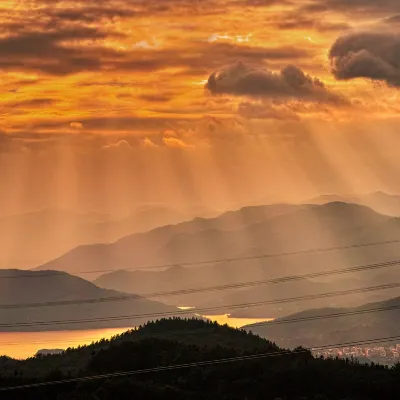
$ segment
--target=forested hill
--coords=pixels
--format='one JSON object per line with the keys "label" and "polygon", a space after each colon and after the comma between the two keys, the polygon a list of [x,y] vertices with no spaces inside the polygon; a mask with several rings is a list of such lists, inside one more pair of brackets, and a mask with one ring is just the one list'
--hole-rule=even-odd
{"label": "forested hill", "polygon": [[390,368],[374,365],[362,365],[354,361],[314,359],[310,352],[304,350],[289,352],[280,349],[274,344],[242,330],[237,330],[206,321],[171,319],[150,323],[134,332],[128,332],[109,341],[103,341],[76,349],[70,349],[60,355],[43,356],[21,361],[6,358],[0,359],[0,387],[127,371],[236,357],[253,354],[270,354],[263,358],[202,366],[74,383],[70,383],[2,392],[1,399],[41,399],[73,400],[94,399],[98,400],[115,399],[215,399],[318,400],[390,400],[400,398],[400,366]]}

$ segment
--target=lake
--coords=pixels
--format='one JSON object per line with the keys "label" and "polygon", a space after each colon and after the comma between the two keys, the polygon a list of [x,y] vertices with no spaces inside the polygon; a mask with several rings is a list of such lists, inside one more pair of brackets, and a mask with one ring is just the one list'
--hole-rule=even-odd
{"label": "lake", "polygon": [[[76,347],[80,345],[86,345],[104,338],[108,339],[117,334],[122,333],[132,328],[127,327],[123,328],[102,329],[92,330],[58,331],[36,332],[0,332],[0,355],[6,355],[13,358],[24,359],[33,356],[39,349],[65,349],[69,347]],[[225,324],[237,328],[249,324],[270,320],[272,319],[229,318],[229,315],[211,315],[206,317],[221,324]]]}

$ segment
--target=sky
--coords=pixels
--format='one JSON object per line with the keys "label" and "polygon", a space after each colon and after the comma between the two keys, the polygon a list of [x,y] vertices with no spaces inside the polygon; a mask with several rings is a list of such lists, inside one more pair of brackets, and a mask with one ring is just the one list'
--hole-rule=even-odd
{"label": "sky", "polygon": [[176,208],[192,206],[225,207],[257,201],[297,201],[323,193],[351,194],[379,190],[400,194],[398,145],[400,68],[400,5],[398,0],[109,0],[3,0],[0,4],[0,172],[0,215],[50,207],[68,208],[81,211],[127,212],[139,204],[162,203]]}

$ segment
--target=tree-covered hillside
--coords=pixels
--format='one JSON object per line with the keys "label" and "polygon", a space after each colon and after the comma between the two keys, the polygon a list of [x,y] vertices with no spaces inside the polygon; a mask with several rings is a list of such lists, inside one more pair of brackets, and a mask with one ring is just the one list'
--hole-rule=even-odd
{"label": "tree-covered hillside", "polygon": [[398,366],[391,368],[375,365],[365,365],[349,360],[333,360],[315,359],[310,352],[302,349],[290,352],[280,349],[274,344],[253,334],[201,320],[168,319],[150,323],[136,331],[117,336],[110,341],[106,340],[76,349],[68,349],[64,354],[37,357],[23,361],[18,361],[5,358],[0,360],[0,386],[4,387],[126,371],[238,357],[254,354],[270,354],[262,358],[155,372],[98,380],[68,383],[1,392],[1,399],[93,399],[97,400],[116,399],[271,399],[310,399],[349,400],[400,399],[400,370]]}

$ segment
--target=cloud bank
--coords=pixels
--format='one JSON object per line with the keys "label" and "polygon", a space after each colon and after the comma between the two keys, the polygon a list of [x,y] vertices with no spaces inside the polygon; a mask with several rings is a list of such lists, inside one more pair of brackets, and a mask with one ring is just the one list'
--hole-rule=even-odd
{"label": "cloud bank", "polygon": [[332,67],[332,71],[336,78],[340,80],[348,80],[356,78],[364,78],[382,81],[391,86],[400,87],[400,35],[395,33],[365,32],[355,32],[338,38],[331,48],[329,54]]}
{"label": "cloud bank", "polygon": [[259,69],[248,65],[242,62],[238,62],[234,64],[216,71],[210,75],[206,84],[206,88],[212,95],[224,94],[238,96],[246,96],[262,98],[289,100],[291,99],[315,102],[333,103],[338,104],[346,102],[342,97],[328,90],[322,81],[307,74],[299,68],[293,65],[289,65],[284,68],[278,73],[265,69]]}

